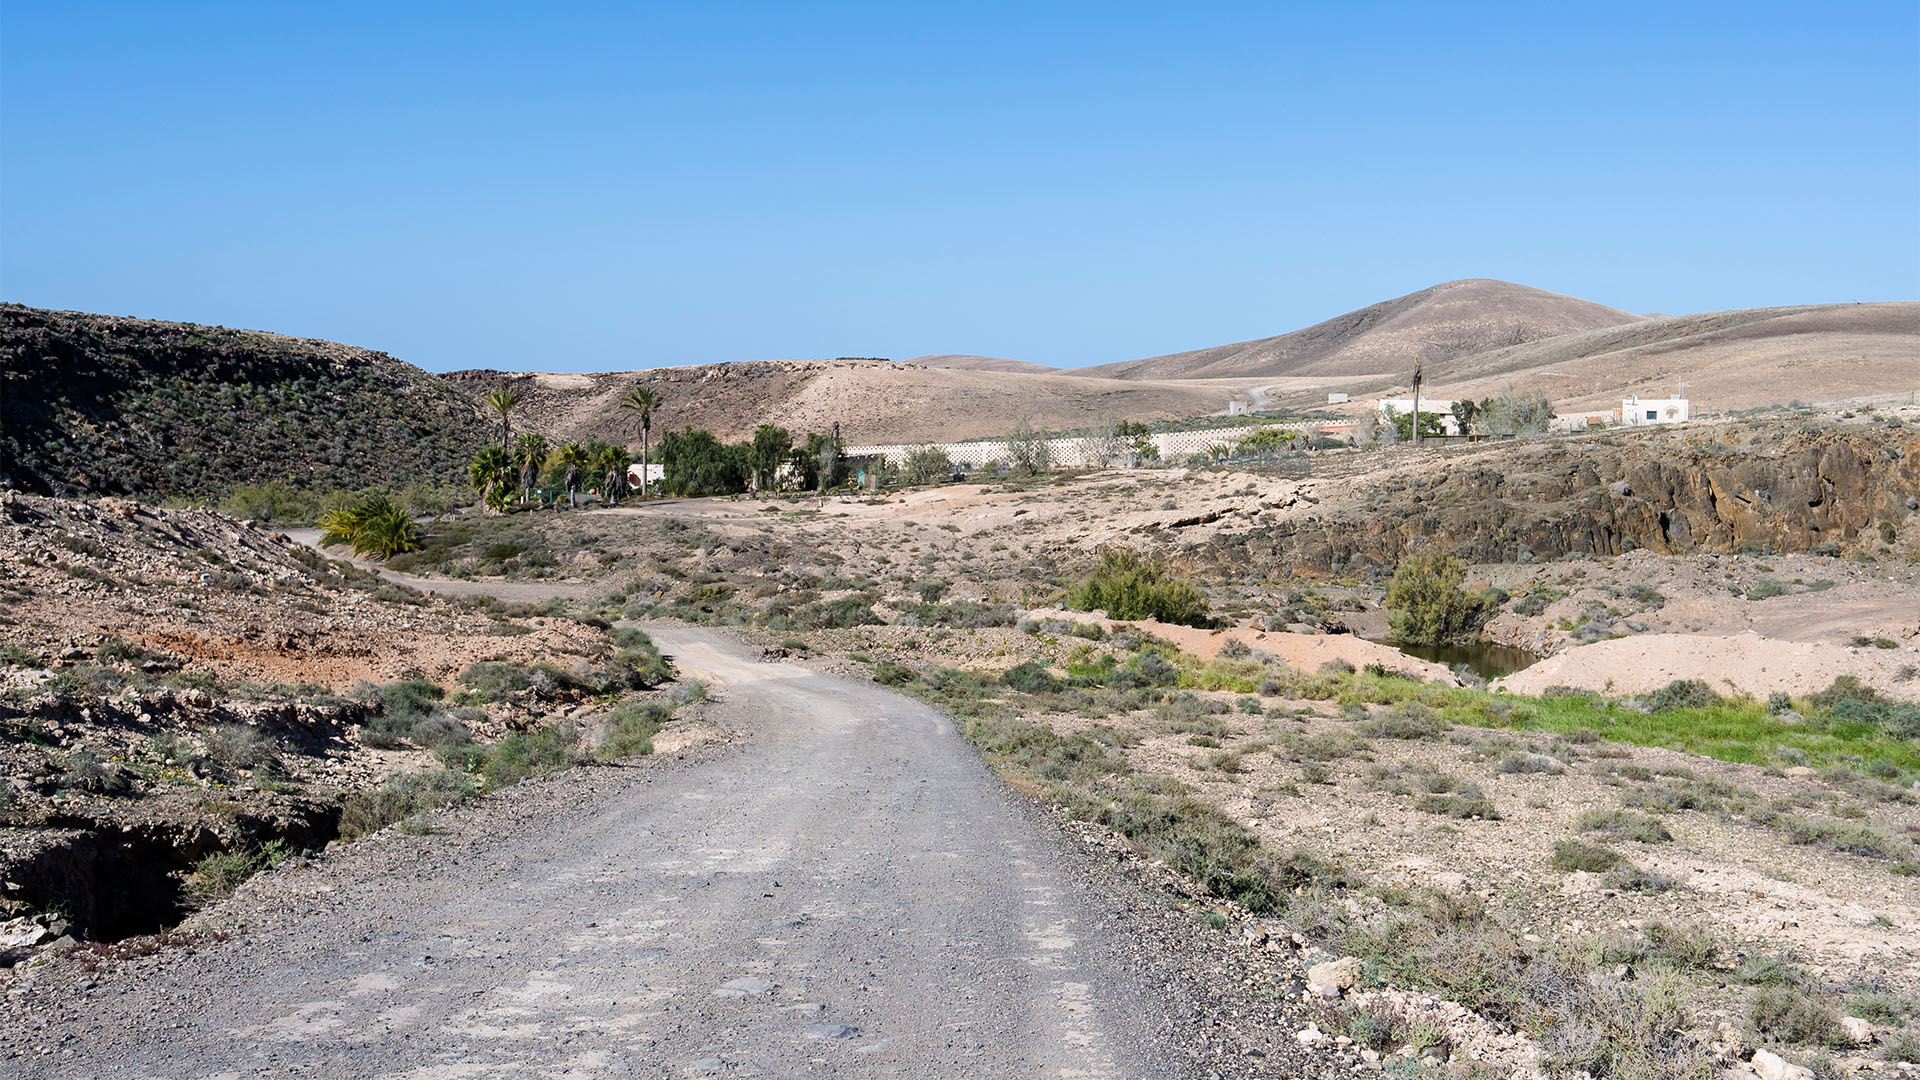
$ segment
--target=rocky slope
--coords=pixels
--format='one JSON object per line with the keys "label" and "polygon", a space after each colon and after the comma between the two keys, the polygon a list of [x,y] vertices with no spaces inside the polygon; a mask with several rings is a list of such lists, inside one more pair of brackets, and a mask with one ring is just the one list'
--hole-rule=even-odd
{"label": "rocky slope", "polygon": [[1344,479],[1318,479],[1338,472],[1338,461],[1316,464],[1313,494],[1323,502],[1312,511],[1223,523],[1207,541],[1218,559],[1324,572],[1367,567],[1390,568],[1410,549],[1429,544],[1475,563],[1533,562],[1578,553],[1614,555],[1637,549],[1676,554],[1731,551],[1840,553],[1876,545],[1884,521],[1897,533],[1920,501],[1920,412],[1909,409],[1906,416],[1790,427],[1779,421],[1700,425],[1668,430],[1494,444],[1453,452],[1408,453],[1372,459],[1366,472]]}
{"label": "rocky slope", "polygon": [[471,399],[426,373],[382,353],[329,342],[217,327],[0,305],[0,470],[15,487],[39,493],[170,495],[223,493],[239,483],[277,479],[323,488],[459,479],[474,448],[488,440],[488,430]]}
{"label": "rocky slope", "polygon": [[1129,362],[1076,369],[1074,374],[1086,377],[1141,379],[1248,378],[1255,377],[1347,377],[1410,371],[1416,354],[1435,362],[1574,332],[1637,322],[1641,317],[1596,303],[1524,286],[1486,279],[1466,279],[1442,284],[1350,312],[1309,327],[1279,336]]}
{"label": "rocky slope", "polygon": [[[336,834],[344,794],[370,787],[396,768],[414,768],[423,755],[403,738],[368,734],[382,707],[362,684],[422,678],[457,690],[459,675],[477,662],[583,668],[608,652],[605,632],[579,621],[451,603],[403,589],[213,512],[156,509],[117,499],[85,502],[0,494],[0,918],[58,909],[73,934],[107,940],[169,926],[194,900],[188,889],[194,865],[211,854],[257,852],[275,840],[290,850],[320,846]],[[578,707],[534,693],[529,690],[459,711],[463,729],[476,737],[497,734],[555,710]],[[12,962],[6,928],[0,926],[0,968]]]}

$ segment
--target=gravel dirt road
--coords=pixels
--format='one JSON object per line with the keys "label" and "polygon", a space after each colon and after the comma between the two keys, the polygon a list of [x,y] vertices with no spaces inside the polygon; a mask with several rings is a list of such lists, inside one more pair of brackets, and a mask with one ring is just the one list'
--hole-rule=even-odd
{"label": "gravel dirt road", "polygon": [[263,875],[211,916],[247,929],[32,1007],[10,1043],[26,1075],[56,1077],[373,1077],[620,1076],[1177,1077],[1202,1074],[1193,1058],[1164,1042],[1182,1008],[1133,951],[1124,908],[1052,825],[995,781],[942,715],[883,689],[758,659],[712,630],[658,629],[654,637],[687,676],[712,680],[720,697],[710,716],[733,737],[688,752],[539,780],[444,816],[442,835],[383,834],[311,863]]}

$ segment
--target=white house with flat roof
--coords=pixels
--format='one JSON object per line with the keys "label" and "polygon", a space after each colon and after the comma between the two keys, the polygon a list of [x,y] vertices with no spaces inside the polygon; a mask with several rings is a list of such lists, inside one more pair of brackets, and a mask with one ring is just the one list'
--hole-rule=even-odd
{"label": "white house with flat roof", "polygon": [[1623,400],[1620,420],[1624,426],[1647,426],[1661,424],[1687,422],[1690,418],[1690,401],[1683,397],[1641,399],[1636,395]]}

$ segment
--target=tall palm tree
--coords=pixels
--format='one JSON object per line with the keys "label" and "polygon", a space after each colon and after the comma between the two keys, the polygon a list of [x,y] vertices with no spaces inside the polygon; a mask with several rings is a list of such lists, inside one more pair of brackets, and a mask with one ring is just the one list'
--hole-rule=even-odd
{"label": "tall palm tree", "polygon": [[512,454],[517,465],[523,503],[530,503],[532,490],[538,482],[540,469],[545,465],[547,457],[547,445],[544,437],[535,432],[524,432],[515,439]]}
{"label": "tall palm tree", "polygon": [[569,496],[569,509],[574,509],[577,505],[576,499],[583,481],[583,468],[591,463],[591,456],[581,444],[574,442],[562,446],[556,454],[556,460],[566,466],[564,482]]}
{"label": "tall palm tree", "polygon": [[638,428],[643,444],[641,494],[644,500],[647,496],[647,487],[650,476],[650,430],[652,413],[662,405],[663,395],[651,386],[643,384],[634,387],[618,402],[621,408],[637,414]]}
{"label": "tall palm tree", "polygon": [[502,424],[502,450],[510,448],[510,414],[520,401],[520,397],[518,393],[502,385],[501,388],[489,394],[483,399],[483,403],[499,417]]}

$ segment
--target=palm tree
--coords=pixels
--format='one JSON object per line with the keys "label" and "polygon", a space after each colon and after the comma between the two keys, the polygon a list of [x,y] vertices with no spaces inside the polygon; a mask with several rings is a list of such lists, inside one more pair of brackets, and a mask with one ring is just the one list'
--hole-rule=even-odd
{"label": "palm tree", "polygon": [[505,511],[514,479],[514,470],[511,456],[505,448],[490,446],[477,453],[470,465],[469,475],[471,486],[481,494],[487,507],[494,510]]}
{"label": "palm tree", "polygon": [[501,388],[487,395],[483,400],[484,404],[500,418],[502,425],[502,441],[501,446],[503,450],[509,449],[510,431],[510,414],[520,401],[518,393],[502,385]]}
{"label": "palm tree", "polygon": [[574,442],[561,447],[555,456],[557,461],[566,466],[564,482],[569,496],[569,510],[576,507],[576,499],[583,477],[583,467],[591,464],[591,456],[581,444]]}
{"label": "palm tree", "polygon": [[626,491],[627,485],[627,471],[630,464],[630,456],[627,451],[620,447],[609,446],[602,450],[596,465],[605,470],[603,489],[603,496],[609,505],[616,504]]}
{"label": "palm tree", "polygon": [[540,469],[545,465],[547,457],[547,446],[545,438],[537,433],[523,431],[514,442],[512,453],[517,464],[523,503],[530,503],[532,490],[538,482]]}
{"label": "palm tree", "polygon": [[642,384],[634,387],[618,402],[621,408],[638,414],[638,429],[643,442],[641,482],[641,493],[643,501],[647,496],[650,473],[650,429],[652,412],[661,406],[663,398],[660,392],[650,386]]}

